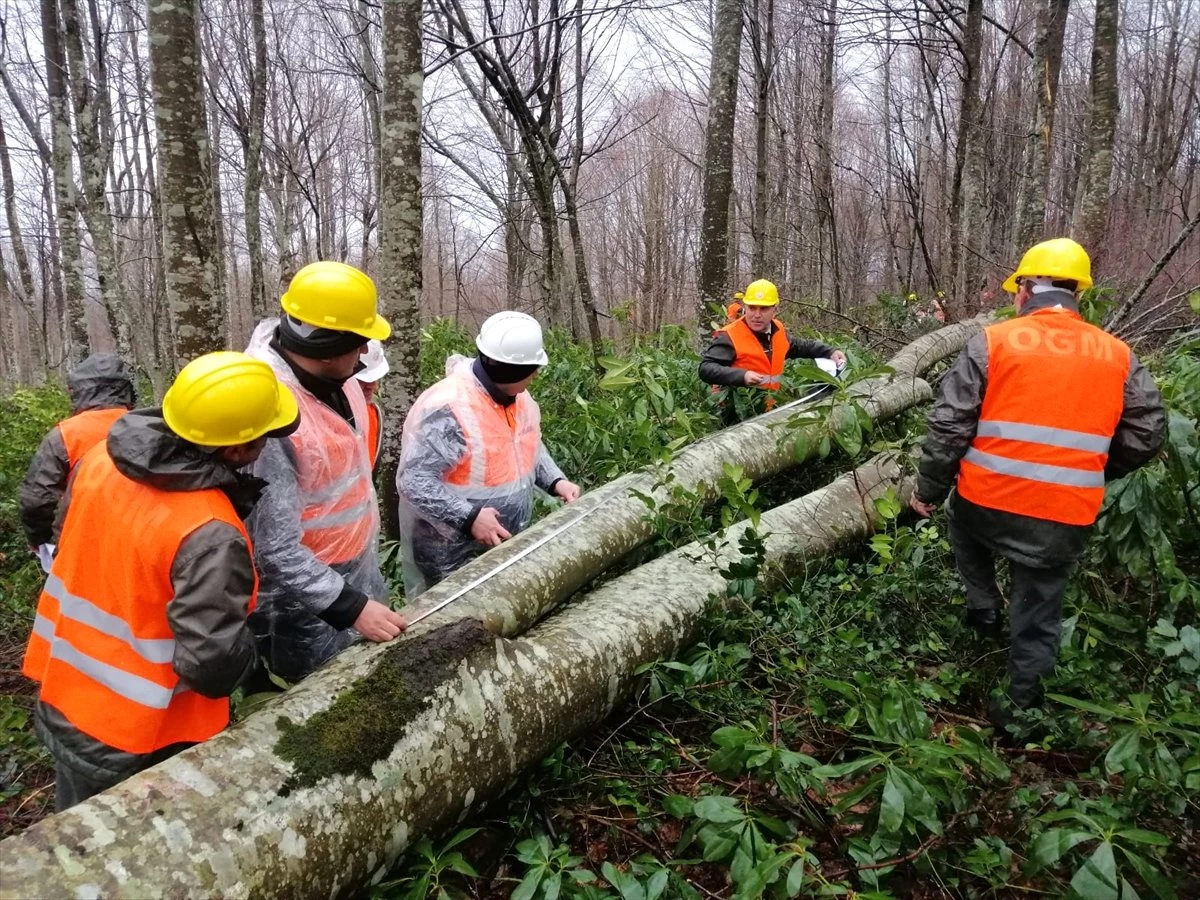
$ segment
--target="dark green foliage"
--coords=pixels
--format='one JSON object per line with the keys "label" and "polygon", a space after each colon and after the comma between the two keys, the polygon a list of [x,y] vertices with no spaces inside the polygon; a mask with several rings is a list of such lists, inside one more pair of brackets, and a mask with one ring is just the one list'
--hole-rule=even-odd
{"label": "dark green foliage", "polygon": [[[765,596],[755,586],[759,558],[753,533],[727,574],[735,608],[708,623],[706,639],[679,658],[644,666],[641,694],[605,728],[559,749],[500,814],[471,822],[510,847],[509,856],[468,876],[445,874],[430,895],[593,898],[806,897],[987,897],[1158,898],[1200,896],[1200,862],[1192,836],[1200,818],[1200,634],[1197,630],[1200,446],[1196,438],[1200,374],[1195,347],[1152,361],[1171,410],[1171,438],[1163,458],[1111,487],[1102,518],[1066,598],[1062,648],[1045,709],[1021,718],[1019,740],[1001,742],[985,716],[991,692],[1003,683],[1006,647],[981,640],[961,622],[964,600],[941,517],[911,525],[897,496],[876,504],[886,526],[848,556],[820,561],[787,588]],[[825,482],[846,466],[847,454],[909,443],[922,427],[923,415],[912,415],[878,433],[839,431],[839,417],[821,419],[826,432],[809,463],[764,485],[750,486],[735,469],[725,474],[719,503],[707,506],[681,488],[646,509],[664,546],[676,546]],[[667,453],[670,419],[656,419],[640,361],[607,368],[611,386],[641,400]],[[432,865],[444,874],[457,853],[473,863],[468,841],[448,851],[443,864],[431,845],[383,895],[411,898]],[[672,397],[688,396],[687,370],[664,367]],[[635,454],[612,448],[610,471],[623,471]],[[541,406],[555,409],[552,389]]]}
{"label": "dark green foliage", "polygon": [[17,491],[37,446],[48,431],[70,412],[67,394],[58,385],[48,385],[35,389],[21,389],[0,398],[0,627],[7,628],[9,622],[22,619],[31,611],[42,581],[42,572],[35,558],[29,553],[17,513]]}

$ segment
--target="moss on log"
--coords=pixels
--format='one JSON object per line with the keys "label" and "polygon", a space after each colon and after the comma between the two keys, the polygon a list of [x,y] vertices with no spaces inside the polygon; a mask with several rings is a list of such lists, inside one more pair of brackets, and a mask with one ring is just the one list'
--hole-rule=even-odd
{"label": "moss on log", "polygon": [[492,644],[493,636],[474,619],[462,619],[423,633],[414,640],[386,645],[373,669],[325,709],[299,725],[281,714],[276,723],[280,736],[274,747],[276,755],[294,764],[295,772],[279,790],[283,796],[297,787],[306,787],[335,774],[369,775],[373,764],[388,755],[410,722],[430,703],[433,690],[448,678],[461,660],[468,659],[478,650]]}

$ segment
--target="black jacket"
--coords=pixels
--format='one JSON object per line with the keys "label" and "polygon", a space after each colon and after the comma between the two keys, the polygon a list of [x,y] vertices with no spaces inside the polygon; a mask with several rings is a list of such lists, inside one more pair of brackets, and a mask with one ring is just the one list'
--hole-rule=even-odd
{"label": "black jacket", "polygon": [[[714,385],[738,387],[745,385],[745,369],[732,367],[736,352],[731,338],[727,331],[718,331],[702,355],[699,367],[699,377],[703,382]],[[789,335],[787,359],[830,357],[835,348],[821,341],[799,338]],[[755,333],[769,360],[772,352],[771,343],[771,328],[764,332]]]}

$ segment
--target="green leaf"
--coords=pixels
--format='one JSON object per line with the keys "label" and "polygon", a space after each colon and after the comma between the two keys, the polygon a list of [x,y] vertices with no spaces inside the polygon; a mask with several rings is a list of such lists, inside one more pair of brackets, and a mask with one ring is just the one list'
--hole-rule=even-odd
{"label": "green leaf", "polygon": [[1118,831],[1116,836],[1133,842],[1158,846],[1170,846],[1172,842],[1169,838],[1157,832],[1135,828]]}
{"label": "green leaf", "polygon": [[543,886],[543,900],[558,900],[561,891],[562,883],[562,872],[555,872],[547,877],[544,881]]}
{"label": "green leaf", "polygon": [[859,771],[875,765],[879,763],[879,759],[873,755],[834,765],[822,765],[813,770],[814,776],[825,780],[845,777]]}
{"label": "green leaf", "polygon": [[711,795],[702,798],[694,804],[693,813],[699,818],[717,824],[731,823],[743,820],[745,816],[737,801],[730,797],[717,795]]}
{"label": "green leaf", "polygon": [[719,862],[727,859],[736,847],[738,842],[738,836],[710,828],[701,832],[704,845],[703,859],[707,862]]}
{"label": "green leaf", "polygon": [[1200,316],[1200,290],[1196,290],[1188,295],[1188,303],[1194,313]]}
{"label": "green leaf", "polygon": [[1046,867],[1055,864],[1060,858],[1077,845],[1096,836],[1086,831],[1077,831],[1069,829],[1050,829],[1040,835],[1034,843],[1031,852],[1031,857],[1040,867]]}
{"label": "green leaf", "polygon": [[1120,900],[1113,844],[1103,840],[1096,848],[1092,855],[1077,871],[1071,881],[1071,887],[1077,895],[1085,900]]}
{"label": "green leaf", "polygon": [[670,872],[664,868],[660,868],[650,877],[645,886],[645,900],[657,900],[664,892],[669,882]]}
{"label": "green leaf", "polygon": [[540,884],[545,871],[541,867],[530,871],[518,885],[511,895],[510,900],[532,900]]}
{"label": "green leaf", "polygon": [[896,769],[889,769],[884,785],[879,806],[879,827],[884,833],[893,834],[897,833],[904,822],[906,791],[902,789],[896,777]]}
{"label": "green leaf", "polygon": [[793,447],[793,457],[796,462],[804,462],[812,453],[816,443],[814,438],[810,431],[806,429],[801,429],[796,431]]}
{"label": "green leaf", "polygon": [[804,885],[805,875],[805,859],[801,857],[794,862],[789,871],[786,881],[786,892],[789,897],[796,897]]}
{"label": "green leaf", "polygon": [[1058,694],[1046,694],[1048,698],[1063,704],[1108,718],[1121,716],[1120,710],[1087,701]]}
{"label": "green leaf", "polygon": [[444,852],[453,848],[472,837],[483,829],[479,827],[474,827],[461,830],[446,842],[442,849]]}
{"label": "green leaf", "polygon": [[1110,774],[1118,774],[1126,771],[1130,768],[1130,764],[1135,762],[1140,751],[1140,734],[1135,730],[1130,730],[1115,741],[1105,756],[1104,761],[1105,770]]}
{"label": "green leaf", "polygon": [[663,798],[662,805],[663,809],[670,815],[676,818],[687,818],[693,815],[694,802],[692,799],[682,795],[672,794]]}
{"label": "green leaf", "polygon": [[1157,867],[1141,856],[1131,852],[1125,848],[1121,848],[1124,856],[1141,878],[1160,900],[1174,900],[1178,896],[1170,882]]}

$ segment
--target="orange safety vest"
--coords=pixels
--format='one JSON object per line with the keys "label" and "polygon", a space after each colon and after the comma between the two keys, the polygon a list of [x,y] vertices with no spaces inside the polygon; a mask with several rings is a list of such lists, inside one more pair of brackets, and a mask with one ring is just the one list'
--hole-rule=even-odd
{"label": "orange safety vest", "polygon": [[987,384],[976,436],[961,462],[957,484],[958,493],[977,505],[1065,524],[1088,526],[1095,521],[1104,497],[1104,471],[1110,443],[1123,412],[1124,385],[1130,368],[1130,350],[1123,342],[1084,322],[1076,312],[1060,309],[1045,309],[984,329],[988,346]]}
{"label": "orange safety vest", "polygon": [[541,440],[539,407],[526,391],[519,394],[513,404],[506,406],[497,403],[474,375],[468,363],[427,390],[406,417],[406,422],[419,423],[427,410],[448,407],[456,417],[465,439],[466,452],[443,477],[444,483],[465,499],[479,501],[508,496],[534,488],[537,458]]}
{"label": "orange safety vest", "polygon": [[285,362],[275,373],[296,395],[301,415],[300,427],[290,437],[296,455],[298,484],[302,505],[301,516],[302,542],[322,563],[332,565],[357,559],[366,552],[378,533],[379,516],[372,478],[368,405],[358,385],[349,381],[343,387],[355,421],[354,426],[300,385]]}
{"label": "orange safety vest", "polygon": [[[76,470],[57,555],[41,596],[22,671],[41,685],[40,699],[57,709],[74,727],[98,741],[128,753],[147,754],[179,742],[200,743],[221,731],[229,721],[229,699],[209,699],[183,686],[173,668],[175,641],[166,610],[174,595],[170,571],[182,541],[196,529],[212,521],[226,522],[250,540],[228,497],[219,488],[186,492],[162,491],[121,475],[103,445],[88,453]],[[254,608],[258,577],[249,607]]]}
{"label": "orange safety vest", "polygon": [[367,404],[367,443],[370,462],[373,470],[376,465],[381,444],[381,412],[378,404],[371,402]]}
{"label": "orange safety vest", "polygon": [[[783,324],[778,319],[772,320],[771,353],[769,359],[757,336],[742,318],[717,331],[729,333],[736,355],[730,367],[748,370],[767,376],[767,380],[757,387],[772,391],[779,390],[789,347],[789,341]],[[767,397],[767,409],[773,408],[775,404],[774,397]],[[713,385],[712,392],[719,392],[723,386]]]}
{"label": "orange safety vest", "polygon": [[84,410],[58,423],[58,427],[68,456],[69,467],[73,469],[88,451],[95,445],[104,441],[113,423],[128,411],[123,407]]}

